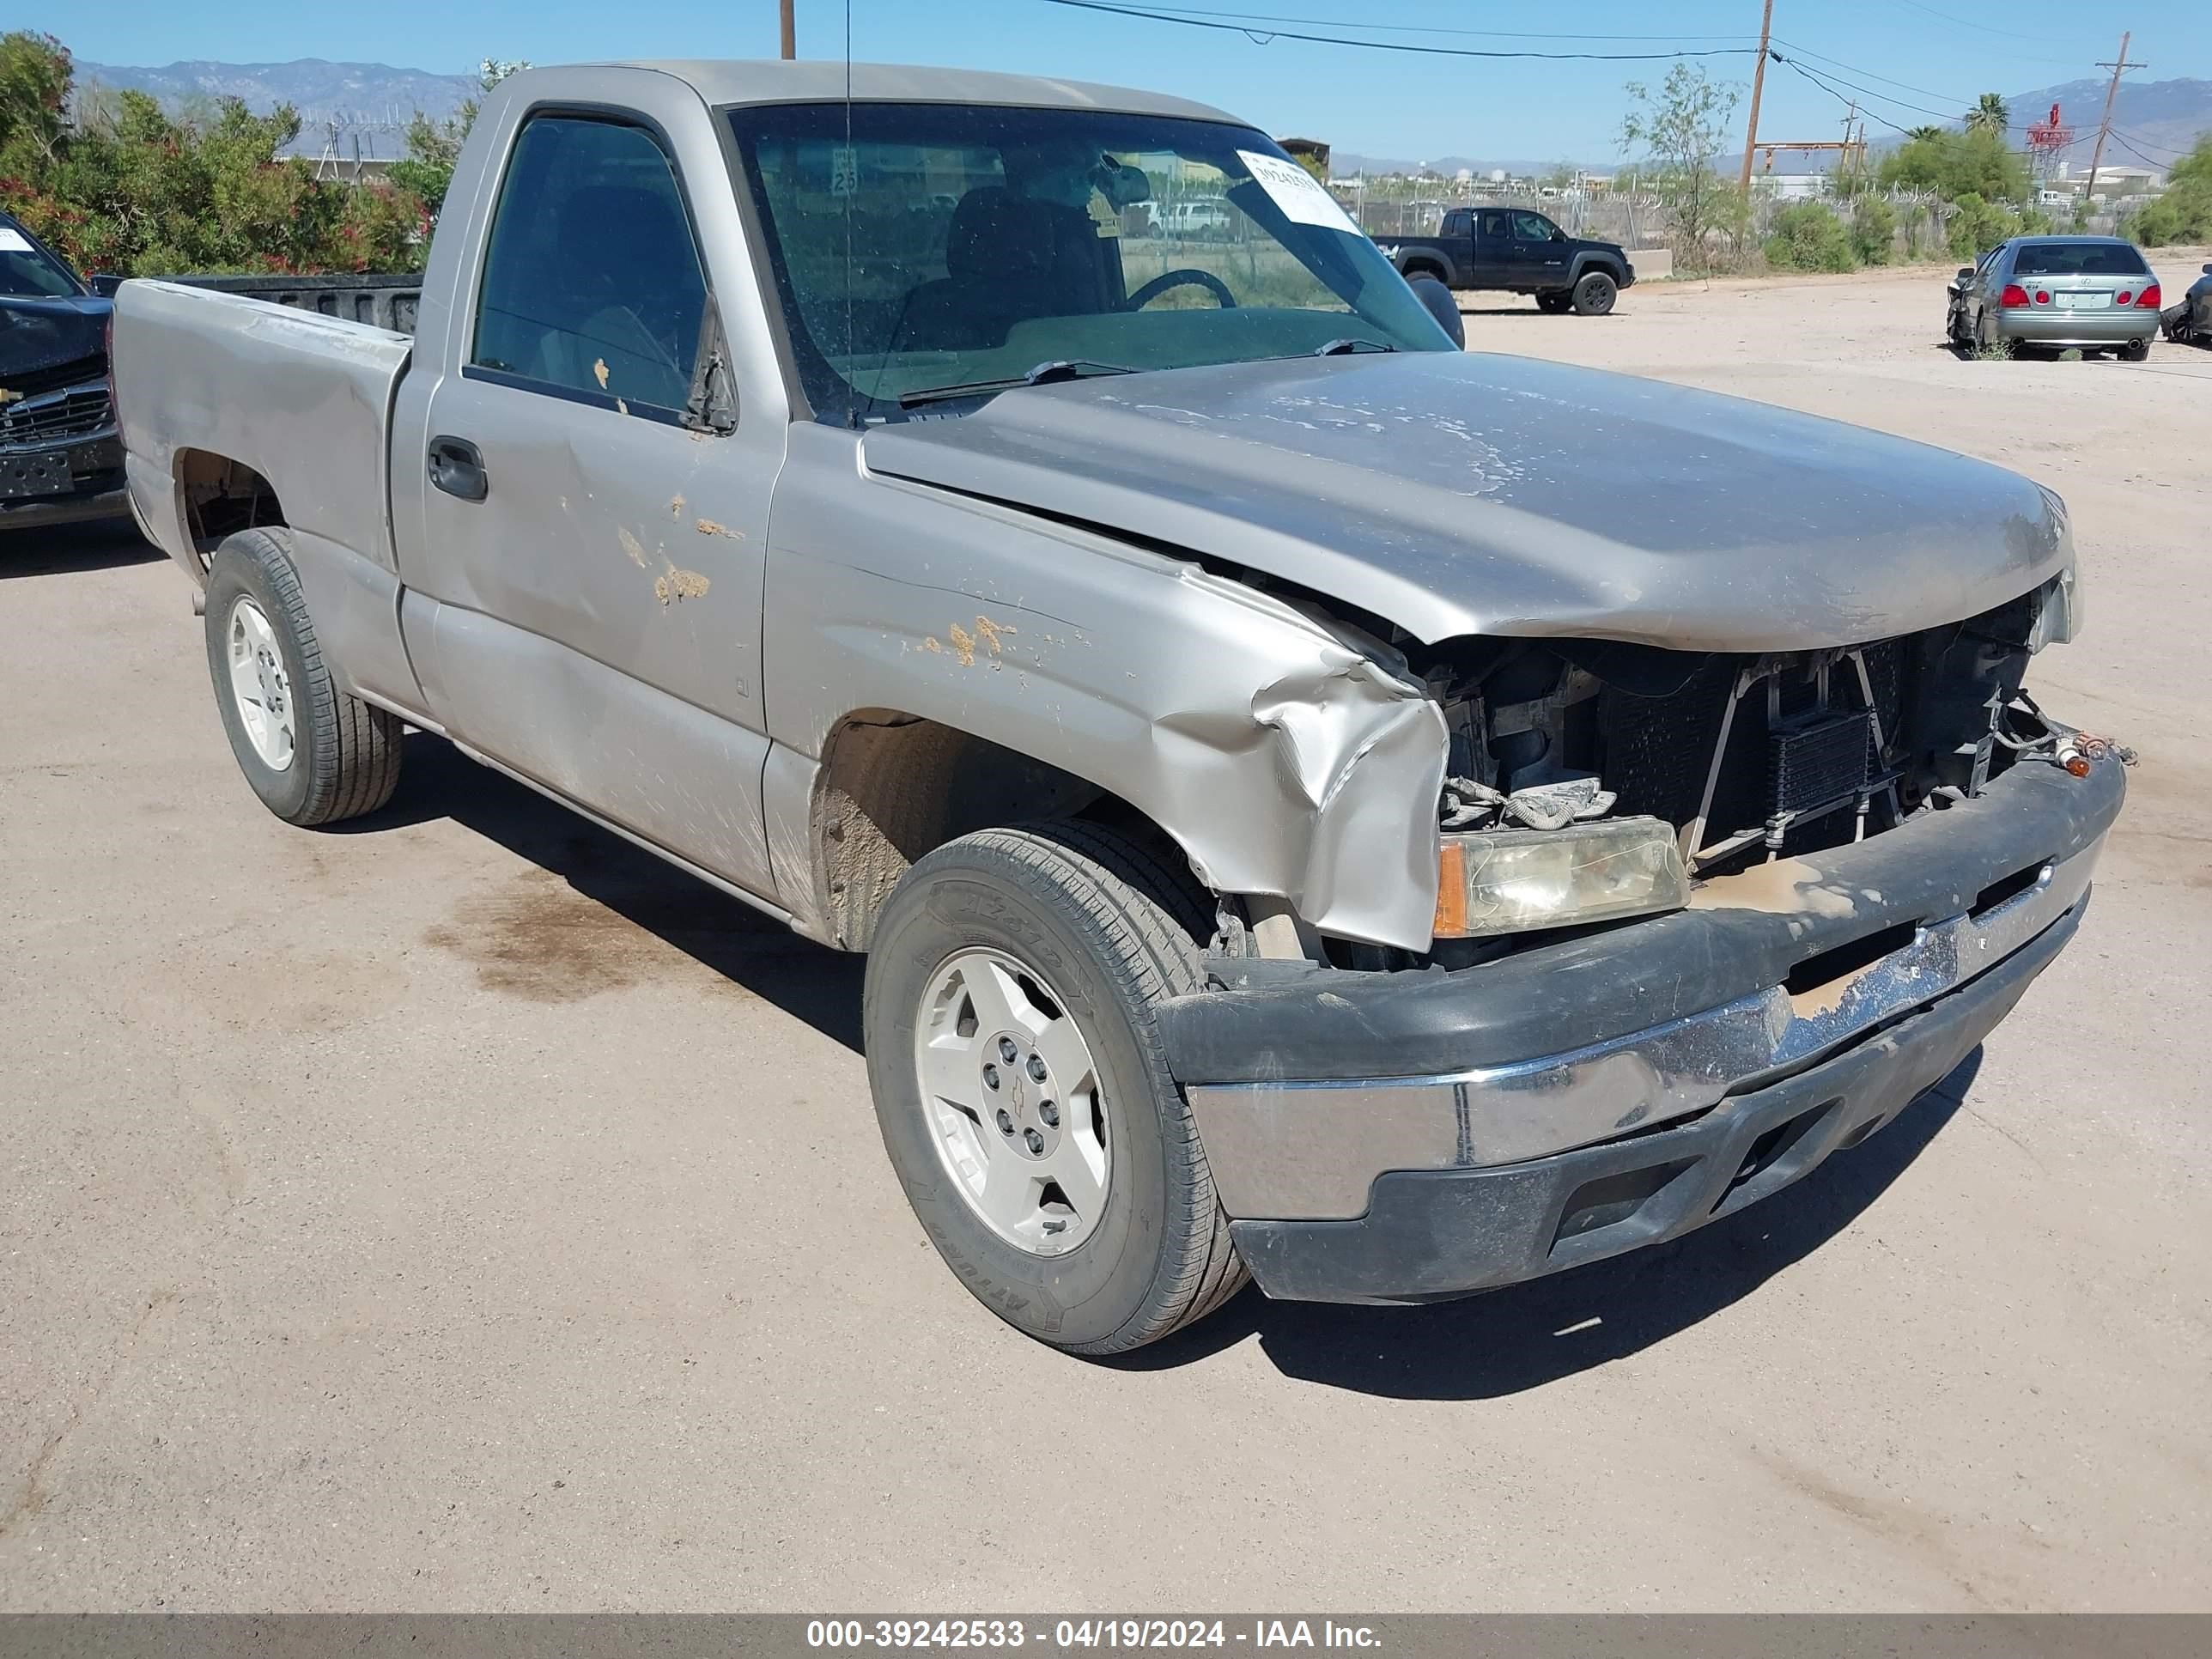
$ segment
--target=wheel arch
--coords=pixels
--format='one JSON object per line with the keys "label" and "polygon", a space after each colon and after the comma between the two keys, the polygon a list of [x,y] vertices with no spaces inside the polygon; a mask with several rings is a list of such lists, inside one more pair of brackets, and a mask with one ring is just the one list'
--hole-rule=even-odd
{"label": "wheel arch", "polygon": [[[1202,886],[1191,848],[1153,816],[1103,784],[954,725],[890,708],[852,709],[834,725],[813,775],[806,807],[806,846],[803,868],[820,938],[842,948],[866,951],[890,893],[912,865],[939,846],[979,830],[1057,819],[1087,819],[1177,850]],[[782,881],[801,872],[785,862]]]}
{"label": "wheel arch", "polygon": [[216,550],[225,538],[240,530],[289,526],[290,522],[276,489],[261,470],[237,458],[204,448],[180,447],[173,453],[171,469],[176,510],[183,539],[197,556],[202,582]]}

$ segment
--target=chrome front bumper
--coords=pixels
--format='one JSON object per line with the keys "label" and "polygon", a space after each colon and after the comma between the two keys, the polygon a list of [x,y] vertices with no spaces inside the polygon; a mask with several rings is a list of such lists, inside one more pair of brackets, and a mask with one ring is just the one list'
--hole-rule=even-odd
{"label": "chrome front bumper", "polygon": [[1984,907],[1919,925],[1896,947],[1796,990],[1780,983],[1698,1012],[1566,1051],[1504,1064],[1412,1077],[1194,1083],[1187,1090],[1224,1209],[1231,1217],[1327,1221],[1362,1216],[1376,1178],[1391,1172],[1478,1170],[1523,1163],[1677,1121],[1818,1063],[1966,984],[2046,933],[2082,904],[2102,843],[2101,831],[2087,845],[2040,867],[2026,887]]}

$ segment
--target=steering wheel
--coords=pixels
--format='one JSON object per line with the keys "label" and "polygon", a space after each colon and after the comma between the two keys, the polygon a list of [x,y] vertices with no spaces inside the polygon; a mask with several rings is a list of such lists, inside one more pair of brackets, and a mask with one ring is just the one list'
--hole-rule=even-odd
{"label": "steering wheel", "polygon": [[1165,272],[1146,283],[1125,301],[1124,310],[1138,311],[1170,289],[1182,285],[1194,285],[1206,289],[1222,309],[1236,308],[1237,301],[1233,295],[1221,280],[1210,272],[1194,268],[1181,268]]}

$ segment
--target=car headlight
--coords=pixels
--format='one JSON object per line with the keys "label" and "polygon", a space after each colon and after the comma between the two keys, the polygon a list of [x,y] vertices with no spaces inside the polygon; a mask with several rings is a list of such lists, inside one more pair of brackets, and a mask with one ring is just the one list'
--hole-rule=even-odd
{"label": "car headlight", "polygon": [[1672,828],[1655,817],[1571,824],[1557,830],[1510,830],[1445,835],[1441,838],[1440,878],[1434,937],[1458,939],[1592,922],[1680,908],[1689,902],[1689,878]]}

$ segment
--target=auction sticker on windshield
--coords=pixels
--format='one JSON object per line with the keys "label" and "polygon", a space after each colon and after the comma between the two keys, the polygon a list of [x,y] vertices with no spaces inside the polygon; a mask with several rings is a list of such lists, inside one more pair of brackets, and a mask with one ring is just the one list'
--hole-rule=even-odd
{"label": "auction sticker on windshield", "polygon": [[29,252],[33,250],[30,242],[21,233],[11,228],[0,227],[0,252]]}
{"label": "auction sticker on windshield", "polygon": [[1237,152],[1256,181],[1290,221],[1357,234],[1356,228],[1328,191],[1304,169],[1295,163],[1259,153],[1240,150]]}

